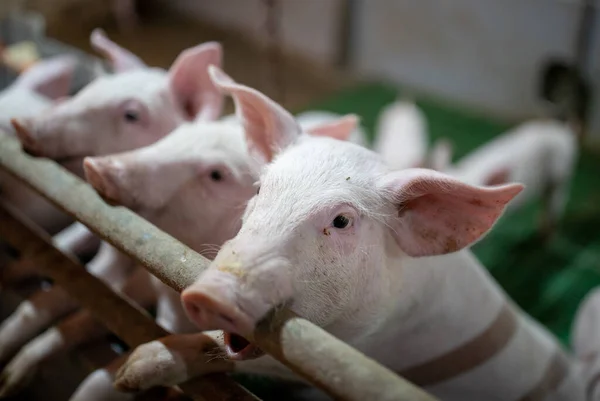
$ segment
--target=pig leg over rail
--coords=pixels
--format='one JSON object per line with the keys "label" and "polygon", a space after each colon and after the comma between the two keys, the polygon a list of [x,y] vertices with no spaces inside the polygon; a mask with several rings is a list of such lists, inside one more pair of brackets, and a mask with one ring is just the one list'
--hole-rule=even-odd
{"label": "pig leg over rail", "polygon": [[24,344],[58,318],[70,312],[76,308],[76,304],[72,299],[65,291],[58,287],[54,287],[48,291],[41,291],[36,293],[30,298],[20,304],[13,314],[4,321],[0,326],[0,361],[5,361],[16,353]]}
{"label": "pig leg over rail", "polygon": [[148,389],[157,385],[168,386],[176,385],[197,376],[201,376],[214,371],[216,366],[222,365],[223,371],[233,370],[233,361],[226,358],[224,351],[223,333],[219,331],[199,333],[181,335],[172,335],[142,345],[135,349],[131,355],[117,373],[114,386],[122,391],[135,392]]}
{"label": "pig leg over rail", "polygon": [[[108,334],[109,330],[92,316],[89,311],[81,311],[70,316],[54,327],[48,330],[28,343],[11,361],[6,367],[0,377],[0,395],[12,393],[25,385],[38,369],[41,364],[60,354],[73,350],[77,347],[94,341]],[[144,269],[138,269],[128,282],[124,289],[124,293],[139,304],[146,307],[155,302],[156,298],[150,282],[149,274]],[[13,338],[21,338],[16,334]],[[59,290],[56,286],[54,290]]]}

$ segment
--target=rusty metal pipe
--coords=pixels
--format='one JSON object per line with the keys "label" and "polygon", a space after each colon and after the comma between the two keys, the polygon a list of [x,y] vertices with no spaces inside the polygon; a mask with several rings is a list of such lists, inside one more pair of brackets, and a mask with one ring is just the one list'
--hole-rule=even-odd
{"label": "rusty metal pipe", "polygon": [[[107,206],[91,187],[53,162],[41,159],[35,160],[21,152],[19,144],[11,138],[0,137],[0,167],[21,180],[56,205],[81,222],[105,240],[138,261],[166,284],[179,291],[193,283],[195,279],[209,264],[208,260],[125,208]],[[370,400],[409,401],[434,401],[433,397],[313,324],[297,316],[289,310],[282,310],[262,322],[253,333],[245,333],[257,345],[300,375],[338,399],[357,401]]]}

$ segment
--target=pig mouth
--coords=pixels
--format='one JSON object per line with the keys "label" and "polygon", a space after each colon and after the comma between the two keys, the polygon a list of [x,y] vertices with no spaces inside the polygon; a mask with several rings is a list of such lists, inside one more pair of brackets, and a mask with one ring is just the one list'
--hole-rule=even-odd
{"label": "pig mouth", "polygon": [[266,354],[260,348],[251,343],[243,337],[237,334],[228,332],[224,332],[224,340],[226,352],[229,359],[240,361],[243,360],[254,359]]}

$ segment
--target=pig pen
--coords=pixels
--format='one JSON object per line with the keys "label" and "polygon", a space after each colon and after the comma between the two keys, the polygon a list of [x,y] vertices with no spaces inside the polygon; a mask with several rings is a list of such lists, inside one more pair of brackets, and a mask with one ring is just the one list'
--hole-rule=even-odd
{"label": "pig pen", "polygon": [[[588,291],[600,284],[600,239],[596,227],[600,221],[599,190],[593,188],[600,165],[594,153],[584,150],[577,167],[567,211],[557,235],[547,244],[535,237],[537,204],[533,203],[516,213],[505,216],[488,236],[474,247],[473,251],[518,304],[552,330],[566,345],[575,311]],[[0,167],[14,174],[111,243],[131,256],[178,290],[189,284],[206,261],[201,257],[131,213],[106,206],[88,187],[50,162],[34,160],[20,153],[10,140],[0,141]],[[357,377],[347,366],[361,364],[364,357],[335,340],[308,322],[285,314],[273,318],[254,333],[256,342],[268,352],[340,399],[432,399],[379,366],[373,365],[369,375]],[[46,237],[4,205],[0,214],[0,235],[26,254],[35,254],[45,272],[89,308],[129,345],[133,346],[166,334],[153,323],[150,317],[101,285],[87,274],[75,280],[83,270],[75,261],[51,248]],[[323,79],[317,84],[306,85],[301,79],[287,87],[285,104],[297,111],[312,102],[310,109],[359,114],[365,126],[372,133],[379,110],[397,97],[397,89],[382,83],[369,83],[342,89],[337,81]],[[454,139],[456,156],[460,157],[508,128],[505,124],[420,97],[417,102],[428,118],[431,141],[444,136]],[[224,376],[211,376],[187,384],[182,387],[193,399],[257,399]],[[265,69],[264,64],[251,62],[252,69],[238,61],[245,56],[230,56],[226,63],[234,75],[256,87],[257,70]],[[88,48],[85,35],[60,34],[59,28],[56,35],[84,49]],[[156,64],[166,64],[170,49],[157,57]],[[100,306],[90,294],[104,294]],[[141,55],[151,49],[138,42]],[[199,33],[193,41],[201,41],[206,37]],[[188,45],[183,40],[172,51]],[[125,40],[134,50],[136,43]],[[327,99],[314,104],[314,98]],[[165,32],[160,25],[155,32]],[[307,91],[306,86],[320,89]],[[324,343],[328,352],[322,353]]]}

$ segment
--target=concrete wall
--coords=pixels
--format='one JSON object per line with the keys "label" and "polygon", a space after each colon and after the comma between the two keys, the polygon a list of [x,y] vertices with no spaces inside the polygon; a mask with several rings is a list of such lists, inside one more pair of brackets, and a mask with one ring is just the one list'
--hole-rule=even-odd
{"label": "concrete wall", "polygon": [[[500,117],[519,119],[538,115],[543,111],[538,95],[538,84],[542,65],[551,57],[571,59],[583,0],[356,0],[356,10],[352,66],[356,72],[378,78],[386,78],[401,85]],[[338,54],[342,0],[281,0],[283,6],[282,21],[284,43],[291,49],[322,63],[333,64]],[[265,8],[262,0],[171,0],[171,4],[188,13],[226,27],[234,27],[259,37],[264,35]],[[595,56],[589,71],[600,72],[600,32],[596,32]],[[600,113],[592,114],[594,137],[600,142]],[[596,86],[600,89],[600,78]]]}
{"label": "concrete wall", "polygon": [[497,114],[515,117],[527,116],[538,110],[537,85],[539,67],[548,56],[570,56],[578,18],[578,6],[572,2],[552,0],[505,0],[501,1],[483,0],[424,0],[366,1],[362,0],[359,12],[359,30],[355,61],[359,71],[385,76],[397,82],[478,108],[487,109]]}
{"label": "concrete wall", "polygon": [[[329,64],[334,62],[336,57],[339,37],[340,9],[342,0],[280,0],[281,6],[281,13],[282,41],[292,50],[315,59],[320,62]],[[210,21],[218,25],[235,28],[246,32],[259,38],[264,38],[266,32],[265,27],[266,9],[263,0],[164,0],[170,6],[200,19]]]}

